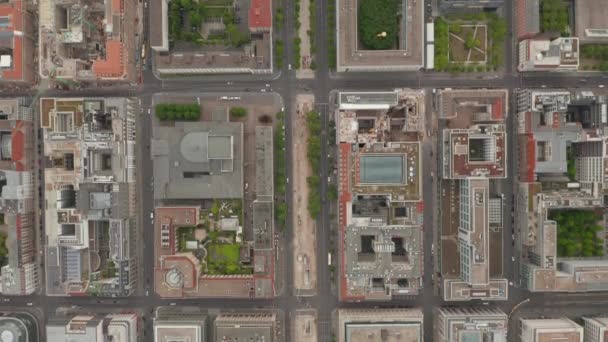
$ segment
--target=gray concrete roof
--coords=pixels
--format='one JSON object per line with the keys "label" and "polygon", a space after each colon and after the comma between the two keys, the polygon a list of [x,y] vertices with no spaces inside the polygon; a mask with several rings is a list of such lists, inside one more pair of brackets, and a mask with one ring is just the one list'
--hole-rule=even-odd
{"label": "gray concrete roof", "polygon": [[243,194],[243,172],[242,159],[243,127],[242,123],[224,122],[176,122],[174,126],[154,127],[151,145],[151,151],[154,168],[154,199],[218,199],[241,198]]}

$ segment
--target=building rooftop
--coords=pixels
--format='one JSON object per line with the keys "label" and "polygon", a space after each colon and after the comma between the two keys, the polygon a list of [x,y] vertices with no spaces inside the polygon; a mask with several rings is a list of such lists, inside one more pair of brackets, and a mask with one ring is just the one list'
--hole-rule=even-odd
{"label": "building rooftop", "polygon": [[591,0],[576,0],[574,9],[575,17],[575,32],[582,44],[587,43],[608,43],[608,24],[605,19],[608,17],[608,3],[604,2],[599,2]]}
{"label": "building rooftop", "polygon": [[460,246],[459,250],[461,269],[459,278],[444,278],[444,300],[449,301],[478,299],[493,300],[505,300],[508,295],[508,283],[506,279],[491,279],[490,274],[490,255],[489,207],[490,191],[488,178],[471,178],[460,181],[460,221],[458,237]]}
{"label": "building rooftop", "polygon": [[154,199],[168,200],[185,199],[226,199],[243,198],[243,172],[242,159],[243,127],[242,123],[226,122],[177,122],[172,126],[154,126],[153,131],[151,150],[154,168]]}
{"label": "building rooftop", "polygon": [[418,293],[422,269],[420,251],[422,243],[421,226],[422,222],[421,187],[421,149],[419,138],[424,126],[424,93],[398,89],[393,92],[377,93],[340,93],[340,103],[336,116],[337,139],[340,144],[339,175],[339,196],[340,216],[339,221],[343,231],[344,244],[342,245],[341,298],[390,299],[392,295]]}
{"label": "building rooftop", "polygon": [[252,341],[250,340],[269,342],[278,341],[277,318],[275,313],[267,312],[253,312],[251,313],[233,313],[219,314],[214,321],[214,334],[216,342],[233,341]]}
{"label": "building rooftop", "polygon": [[403,7],[399,9],[401,18],[398,29],[398,42],[392,50],[365,50],[358,38],[357,16],[358,0],[341,0],[336,3],[337,13],[337,68],[337,72],[361,71],[416,70],[422,68],[424,61],[424,10],[422,2],[407,0],[402,3]]}
{"label": "building rooftop", "polygon": [[507,315],[498,308],[468,307],[469,308],[448,307],[436,309],[435,316],[436,322],[438,329],[435,329],[436,341],[441,342],[507,342],[508,319]]}
{"label": "building rooftop", "polygon": [[338,318],[339,334],[338,341],[351,342],[380,342],[395,339],[404,342],[424,342],[423,315],[419,309],[371,309],[367,310],[341,309],[338,312]]}
{"label": "building rooftop", "polygon": [[[44,167],[46,205],[45,218],[47,249],[47,294],[52,295],[82,295],[86,293],[102,295],[129,295],[136,279],[132,276],[129,265],[133,259],[134,250],[129,244],[133,236],[132,218],[136,215],[137,205],[131,195],[136,192],[135,169],[135,118],[138,104],[134,99],[120,98],[44,98],[39,101],[44,143]],[[108,250],[110,254],[99,253],[100,250]]]}
{"label": "building rooftop", "polygon": [[9,0],[0,3],[0,17],[4,19],[2,23],[2,32],[0,32],[0,80],[4,81],[34,83],[35,75],[33,68],[35,49],[33,38],[33,19],[32,14],[28,8],[28,2],[21,0]]}
{"label": "building rooftop", "polygon": [[579,63],[579,42],[578,38],[560,38],[562,37],[551,40],[547,39],[527,39],[519,42],[519,64],[518,69],[521,71],[533,71],[570,70],[577,70]]}
{"label": "building rooftop", "polygon": [[422,257],[421,253],[422,241],[422,231],[420,227],[414,226],[385,225],[381,222],[376,223],[377,217],[367,218],[352,218],[354,222],[348,226],[346,233],[346,240],[344,248],[346,286],[349,296],[363,296],[369,299],[390,299],[392,295],[412,295],[418,293],[422,272]]}
{"label": "building rooftop", "polygon": [[581,342],[583,339],[583,328],[569,319],[565,318],[561,318],[559,319],[521,319],[522,328],[521,329],[521,335],[522,341],[539,342],[552,342],[556,341],[571,342]]}
{"label": "building rooftop", "polygon": [[272,5],[271,0],[252,0],[250,6],[248,15],[250,31],[251,30],[253,31],[261,28],[262,29],[270,30],[272,26]]}
{"label": "building rooftop", "polygon": [[41,0],[39,8],[40,14],[39,37],[40,52],[39,71],[42,78],[80,80],[88,81],[101,80],[135,81],[137,76],[136,63],[136,56],[139,52],[136,34],[137,0],[105,1],[97,0],[86,4],[79,0],[62,1],[58,0]]}
{"label": "building rooftop", "polygon": [[539,33],[540,31],[540,0],[517,0],[516,4],[517,18],[517,22],[518,38],[520,39],[529,38]]}
{"label": "building rooftop", "polygon": [[38,323],[34,316],[26,312],[12,312],[8,313],[4,312],[2,317],[0,317],[0,339],[4,339],[5,341],[18,342],[35,342],[39,341]]}
{"label": "building rooftop", "polygon": [[29,186],[33,176],[36,151],[35,142],[35,131],[29,99],[24,98],[0,99],[0,180],[0,211],[3,215],[6,228],[6,247],[8,251],[7,259],[0,272],[0,278],[1,292],[6,295],[26,295],[34,292],[37,284],[35,256],[37,252],[34,248],[34,202],[34,189]]}
{"label": "building rooftop", "polygon": [[495,124],[481,125],[475,125],[467,129],[445,129],[443,133],[444,147],[444,174],[446,178],[461,178],[476,177],[503,178],[507,177],[507,167],[506,163],[507,155],[507,138],[504,124]]}
{"label": "building rooftop", "polygon": [[154,320],[154,342],[168,342],[177,341],[200,342],[206,341],[206,333],[207,317],[201,312],[193,308],[181,307],[176,309],[165,307],[160,307],[157,310]]}

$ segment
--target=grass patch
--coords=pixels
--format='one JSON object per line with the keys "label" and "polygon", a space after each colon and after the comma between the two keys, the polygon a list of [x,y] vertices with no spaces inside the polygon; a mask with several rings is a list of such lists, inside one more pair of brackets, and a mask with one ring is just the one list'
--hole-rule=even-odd
{"label": "grass patch", "polygon": [[540,16],[541,30],[544,32],[557,32],[564,36],[569,36],[568,28],[569,26],[568,13],[568,5],[562,0],[541,0],[540,7]]}
{"label": "grass patch", "polygon": [[243,267],[240,263],[240,244],[212,243],[207,246],[208,255],[207,260],[208,274],[214,275],[233,274],[251,274],[253,270],[249,267]]}
{"label": "grass patch", "polygon": [[[478,12],[480,13],[452,14],[444,18],[440,17],[435,20],[435,70],[439,71],[460,72],[480,72],[496,70],[504,64],[504,41],[507,33],[507,29],[505,20],[494,13]],[[469,36],[466,30],[468,29],[462,25],[484,25],[488,28],[485,33],[487,39],[483,39]],[[486,59],[486,65],[478,63],[481,60],[482,54],[473,55],[471,61],[476,63],[467,63],[465,66],[463,62],[466,50],[476,47],[476,46],[485,51]],[[463,38],[464,42],[455,42],[449,31],[458,35]],[[461,52],[456,47],[452,48],[451,44],[457,44],[460,46]],[[452,58],[454,53],[456,57]]]}
{"label": "grass patch", "polygon": [[399,2],[395,0],[359,0],[358,5],[357,18],[359,37],[361,43],[365,49],[372,50],[385,50],[394,49],[397,43],[399,27],[397,13],[399,13],[398,7]]}
{"label": "grass patch", "polygon": [[603,244],[603,240],[596,235],[604,229],[597,223],[601,220],[601,216],[593,211],[585,210],[559,210],[550,213],[549,218],[557,222],[557,249],[559,257],[586,257],[603,256],[604,252]]}
{"label": "grass patch", "polygon": [[583,70],[589,70],[608,71],[608,45],[590,44],[581,46],[581,53],[583,58],[581,58],[581,62]]}

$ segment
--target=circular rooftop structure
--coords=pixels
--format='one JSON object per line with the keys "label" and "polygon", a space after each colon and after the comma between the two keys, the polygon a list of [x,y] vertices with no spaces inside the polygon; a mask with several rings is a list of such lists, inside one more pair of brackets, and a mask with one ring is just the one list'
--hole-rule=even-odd
{"label": "circular rooftop structure", "polygon": [[183,286],[184,281],[184,277],[181,271],[180,272],[177,268],[173,268],[167,272],[165,276],[165,281],[169,287],[175,288],[179,288]]}
{"label": "circular rooftop structure", "polygon": [[193,163],[202,163],[208,160],[208,132],[191,132],[183,136],[180,143],[180,152],[183,158]]}

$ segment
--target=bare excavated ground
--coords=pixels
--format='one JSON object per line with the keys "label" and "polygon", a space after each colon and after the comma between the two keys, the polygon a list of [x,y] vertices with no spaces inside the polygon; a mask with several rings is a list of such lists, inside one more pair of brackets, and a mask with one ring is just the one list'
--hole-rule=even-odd
{"label": "bare excavated ground", "polygon": [[316,222],[310,217],[307,207],[309,190],[306,178],[313,172],[307,158],[308,132],[306,128],[306,113],[314,109],[314,97],[310,95],[297,95],[296,100],[296,111],[292,127],[293,145],[292,163],[294,172],[293,177],[293,209],[294,235],[293,245],[294,259],[294,287],[297,295],[313,295],[316,290],[317,283],[316,274],[316,255],[315,251],[316,241]]}

